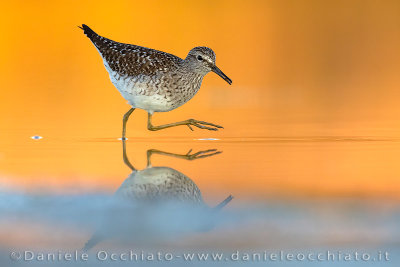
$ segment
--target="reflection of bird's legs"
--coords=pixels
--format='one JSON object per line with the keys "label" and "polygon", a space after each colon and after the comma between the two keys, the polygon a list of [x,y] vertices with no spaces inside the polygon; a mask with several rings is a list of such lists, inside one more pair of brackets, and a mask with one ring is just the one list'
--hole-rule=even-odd
{"label": "reflection of bird's legs", "polygon": [[222,151],[217,151],[217,149],[212,149],[196,152],[198,153],[191,154],[192,150],[191,150],[186,154],[178,154],[166,152],[154,149],[151,149],[147,151],[147,167],[151,166],[151,156],[154,154],[165,155],[188,160],[192,160],[213,156],[222,153]]}
{"label": "reflection of bird's legs", "polygon": [[190,119],[184,121],[178,122],[162,125],[157,126],[153,126],[151,121],[152,117],[152,114],[148,113],[148,130],[152,131],[156,131],[168,128],[183,125],[187,125],[193,132],[193,128],[190,126],[194,126],[201,129],[205,129],[209,130],[216,131],[221,128],[223,128],[222,126],[207,122]]}
{"label": "reflection of bird's legs", "polygon": [[122,139],[123,151],[123,160],[126,165],[133,171],[135,171],[136,170],[132,164],[130,162],[127,156],[126,149],[126,140],[124,139]]}
{"label": "reflection of bird's legs", "polygon": [[126,125],[130,115],[131,115],[131,114],[135,109],[136,108],[131,108],[129,111],[124,114],[123,119],[123,123],[122,136],[122,140],[125,140],[126,138]]}

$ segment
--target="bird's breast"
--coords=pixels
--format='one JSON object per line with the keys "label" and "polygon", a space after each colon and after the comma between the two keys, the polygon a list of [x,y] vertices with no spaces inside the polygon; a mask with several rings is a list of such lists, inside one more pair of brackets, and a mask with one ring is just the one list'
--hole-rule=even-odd
{"label": "bird's breast", "polygon": [[202,76],[188,74],[177,72],[165,73],[161,72],[151,76],[140,74],[134,76],[122,75],[116,71],[112,70],[105,60],[104,62],[105,67],[109,74],[111,81],[121,94],[133,107],[143,109],[151,113],[156,112],[164,112],[172,110],[188,102],[198,91],[201,85],[202,80]]}

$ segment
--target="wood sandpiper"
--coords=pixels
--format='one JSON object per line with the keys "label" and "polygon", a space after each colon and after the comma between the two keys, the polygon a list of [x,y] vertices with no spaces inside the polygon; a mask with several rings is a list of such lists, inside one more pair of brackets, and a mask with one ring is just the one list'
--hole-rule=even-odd
{"label": "wood sandpiper", "polygon": [[103,62],[113,84],[132,107],[123,117],[123,125],[122,138],[125,139],[126,127],[127,120],[133,111],[137,108],[142,109],[148,112],[148,120],[147,129],[154,131],[181,125],[186,125],[192,130],[191,126],[214,131],[224,127],[212,123],[191,119],[169,124],[154,126],[151,121],[154,112],[166,112],[175,109],[189,101],[198,91],[200,87],[204,76],[211,71],[215,72],[227,82],[231,84],[232,80],[225,75],[215,64],[216,55],[210,48],[204,47],[196,47],[191,50],[184,60],[174,55],[160,51],[135,45],[116,42],[101,36],[96,33],[86,25],[84,23],[80,28],[84,30],[84,34],[91,40],[102,57]]}

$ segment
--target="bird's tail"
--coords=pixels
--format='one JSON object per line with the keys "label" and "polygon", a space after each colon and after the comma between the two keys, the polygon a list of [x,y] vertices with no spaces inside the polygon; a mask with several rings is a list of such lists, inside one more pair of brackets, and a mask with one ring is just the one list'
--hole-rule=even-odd
{"label": "bird's tail", "polygon": [[99,35],[95,32],[88,26],[84,24],[80,25],[82,26],[78,26],[79,28],[83,30],[85,35],[94,43],[96,47],[99,47],[101,44],[102,39],[105,39]]}
{"label": "bird's tail", "polygon": [[100,236],[96,234],[95,234],[87,241],[82,249],[83,252],[87,252],[88,251],[101,241],[104,239]]}
{"label": "bird's tail", "polygon": [[83,26],[78,26],[79,28],[83,30],[85,35],[91,39],[93,39],[91,38],[98,35],[91,29],[91,28],[84,24],[81,25]]}

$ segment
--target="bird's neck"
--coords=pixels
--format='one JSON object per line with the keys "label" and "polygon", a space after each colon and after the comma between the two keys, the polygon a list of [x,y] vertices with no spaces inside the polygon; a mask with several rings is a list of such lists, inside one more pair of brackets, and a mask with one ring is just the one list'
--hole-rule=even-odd
{"label": "bird's neck", "polygon": [[204,77],[204,75],[195,72],[191,72],[189,75],[191,82],[190,82],[192,89],[194,91],[194,95],[200,88],[201,84]]}
{"label": "bird's neck", "polygon": [[181,69],[182,73],[181,72],[182,77],[185,77],[187,84],[188,82],[188,87],[190,87],[194,93],[194,94],[198,91],[200,87],[205,74],[200,73],[194,69],[193,69],[189,67],[191,65],[187,64],[189,65]]}

